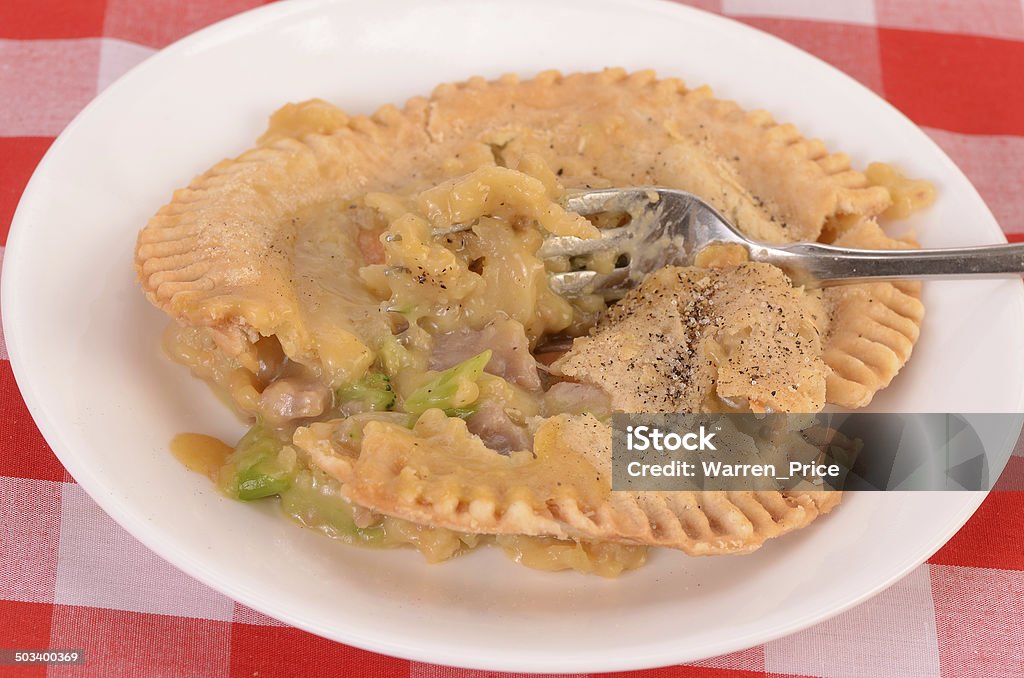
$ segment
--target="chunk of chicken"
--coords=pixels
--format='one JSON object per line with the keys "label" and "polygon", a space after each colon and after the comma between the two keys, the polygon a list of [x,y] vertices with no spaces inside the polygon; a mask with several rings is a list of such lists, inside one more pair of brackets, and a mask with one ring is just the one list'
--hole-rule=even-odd
{"label": "chunk of chicken", "polygon": [[331,403],[331,392],[326,386],[314,380],[295,377],[289,377],[272,382],[261,394],[259,404],[259,413],[267,423],[273,426],[281,426],[293,420],[317,416],[323,413]]}
{"label": "chunk of chicken", "polygon": [[532,449],[532,441],[525,427],[514,422],[509,416],[501,403],[491,400],[484,400],[478,410],[465,421],[470,432],[480,437],[483,442],[488,448],[503,454],[507,454],[513,451]]}
{"label": "chunk of chicken", "polygon": [[508,318],[498,318],[480,330],[460,330],[435,337],[435,345],[430,360],[430,369],[443,370],[462,362],[488,348],[494,353],[484,370],[489,373],[500,377],[527,390],[540,391],[541,383],[536,361],[530,352],[530,347],[522,323]]}
{"label": "chunk of chicken", "polygon": [[603,419],[611,415],[611,397],[604,391],[595,385],[570,382],[560,382],[555,384],[544,394],[542,412],[546,418],[560,414],[568,414],[579,415],[587,413],[591,414],[598,419]]}

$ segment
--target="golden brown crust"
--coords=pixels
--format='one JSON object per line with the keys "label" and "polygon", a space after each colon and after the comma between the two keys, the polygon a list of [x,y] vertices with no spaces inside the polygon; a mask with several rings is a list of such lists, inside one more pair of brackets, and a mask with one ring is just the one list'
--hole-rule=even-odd
{"label": "golden brown crust", "polygon": [[888,191],[871,185],[842,155],[828,155],[820,141],[804,140],[791,125],[778,125],[763,111],[745,112],[733,103],[714,99],[707,87],[690,90],[676,79],[657,80],[650,70],[629,74],[618,68],[570,76],[548,71],[527,82],[508,75],[490,83],[480,78],[436,88],[430,99],[414,98],[401,110],[386,105],[370,116],[350,116],[319,100],[287,106],[276,114],[259,147],[219,164],[177,193],[139,233],[135,270],[149,299],[178,320],[251,336],[277,334],[289,355],[310,364],[327,362],[344,348],[368,356],[365,323],[339,328],[317,326],[314,310],[330,298],[293,292],[286,283],[298,277],[294,250],[303,235],[303,211],[314,205],[334,205],[370,191],[419,190],[482,165],[497,163],[515,167],[535,156],[546,160],[568,186],[658,184],[688,189],[703,196],[750,235],[769,241],[816,239],[826,219],[843,212],[873,215],[888,207]]}
{"label": "golden brown crust", "polygon": [[519,451],[507,457],[494,454],[466,430],[465,423],[433,409],[424,414],[411,431],[393,424],[377,422],[366,425],[359,452],[332,441],[333,425],[322,423],[296,433],[296,444],[311,457],[312,462],[341,481],[344,494],[354,503],[402,519],[463,532],[491,534],[517,534],[660,546],[678,549],[692,555],[743,553],[755,550],[768,539],[805,526],[838,503],[840,493],[804,492],[610,492],[611,429],[590,416],[561,415],[544,421],[536,433],[534,454]]}
{"label": "golden brown crust", "polygon": [[[831,369],[827,382],[827,402],[845,407],[856,408],[866,406],[878,391],[887,386],[907,361],[917,340],[924,314],[924,307],[920,300],[920,284],[915,282],[890,283],[879,282],[832,287],[824,291],[823,300],[831,320],[823,345],[823,359]],[[917,244],[889,238],[874,221],[863,221],[836,238],[835,245],[874,249],[895,249],[913,247]]]}
{"label": "golden brown crust", "polygon": [[552,365],[554,373],[598,386],[610,395],[614,410],[626,412],[699,412],[717,408],[723,400],[755,411],[818,412],[825,403],[826,366],[820,359],[821,344],[802,290],[794,289],[781,269],[762,263],[747,263],[735,267],[711,270],[669,267],[653,273],[610,310],[589,337],[576,338],[572,350]]}

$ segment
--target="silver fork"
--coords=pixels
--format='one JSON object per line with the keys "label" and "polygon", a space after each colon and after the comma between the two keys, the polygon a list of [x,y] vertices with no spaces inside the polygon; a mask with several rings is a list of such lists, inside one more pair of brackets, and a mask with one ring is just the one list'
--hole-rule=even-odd
{"label": "silver fork", "polygon": [[537,252],[542,258],[565,257],[586,264],[585,257],[605,252],[619,260],[620,265],[608,274],[586,269],[550,274],[551,287],[555,292],[568,297],[597,292],[611,298],[619,297],[641,281],[648,273],[668,265],[689,265],[700,250],[713,243],[738,244],[746,248],[752,261],[771,263],[785,270],[796,285],[816,287],[876,280],[957,277],[1001,277],[1024,274],[1024,244],[998,245],[963,248],[896,250],[871,250],[847,248],[803,241],[785,245],[769,245],[749,239],[700,198],[684,191],[657,187],[637,187],[573,191],[564,202],[566,210],[586,216],[606,212],[621,212],[631,215],[628,225],[603,230],[600,237],[592,239],[558,236],[548,237]]}

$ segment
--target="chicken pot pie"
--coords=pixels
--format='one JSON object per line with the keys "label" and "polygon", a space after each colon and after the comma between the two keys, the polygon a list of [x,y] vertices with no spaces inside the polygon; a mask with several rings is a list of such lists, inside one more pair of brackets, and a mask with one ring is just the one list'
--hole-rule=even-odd
{"label": "chicken pot pie", "polygon": [[[254,148],[216,165],[173,196],[139,233],[134,266],[147,297],[173,319],[164,340],[167,352],[213,386],[253,427],[234,448],[194,434],[176,439],[175,450],[192,467],[210,474],[227,495],[245,500],[278,496],[286,514],[343,540],[370,545],[413,544],[434,562],[490,541],[527,566],[614,575],[643,563],[647,546],[663,546],[698,555],[750,552],[768,539],[807,525],[839,503],[838,492],[611,492],[609,415],[614,411],[819,411],[826,403],[860,408],[893,379],[913,351],[923,313],[917,283],[870,283],[812,292],[793,287],[781,270],[728,253],[700,257],[699,266],[663,268],[613,306],[597,295],[565,300],[548,287],[547,274],[575,263],[537,258],[538,248],[547,234],[592,237],[609,224],[567,212],[560,203],[567,188],[642,185],[675,187],[698,194],[750,236],[771,243],[809,240],[880,249],[914,246],[885,234],[878,219],[903,216],[931,200],[931,189],[880,164],[863,173],[792,126],[669,79],[615,69],[566,76],[550,71],[526,81],[513,76],[438,86],[431,96],[355,117],[320,99],[284,106]],[[553,352],[551,337],[575,338],[568,351]]]}

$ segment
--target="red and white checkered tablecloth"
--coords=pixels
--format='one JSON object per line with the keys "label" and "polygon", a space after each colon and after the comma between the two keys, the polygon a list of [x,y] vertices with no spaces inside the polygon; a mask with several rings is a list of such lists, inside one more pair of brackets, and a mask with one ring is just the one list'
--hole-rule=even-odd
{"label": "red and white checkered tablecloth", "polygon": [[[63,469],[33,424],[14,381],[0,330],[0,648],[85,648],[88,661],[83,667],[0,667],[0,675],[98,676],[314,676],[432,678],[482,678],[502,675],[403,661],[334,643],[283,625],[226,598],[160,560],[106,516]],[[972,179],[1013,242],[1024,237],[1024,0],[694,0],[691,4],[733,17],[775,34],[831,62],[895,104],[931,135]],[[1024,493],[996,491],[944,549],[890,589],[849,612],[800,633],[741,652],[687,666],[618,674],[633,676],[868,676],[1024,676]],[[97,92],[154,51],[203,26],[262,3],[257,0],[0,0],[0,267],[11,218],[26,181],[56,135]],[[1024,458],[1016,457],[1015,472],[1024,470]]]}

